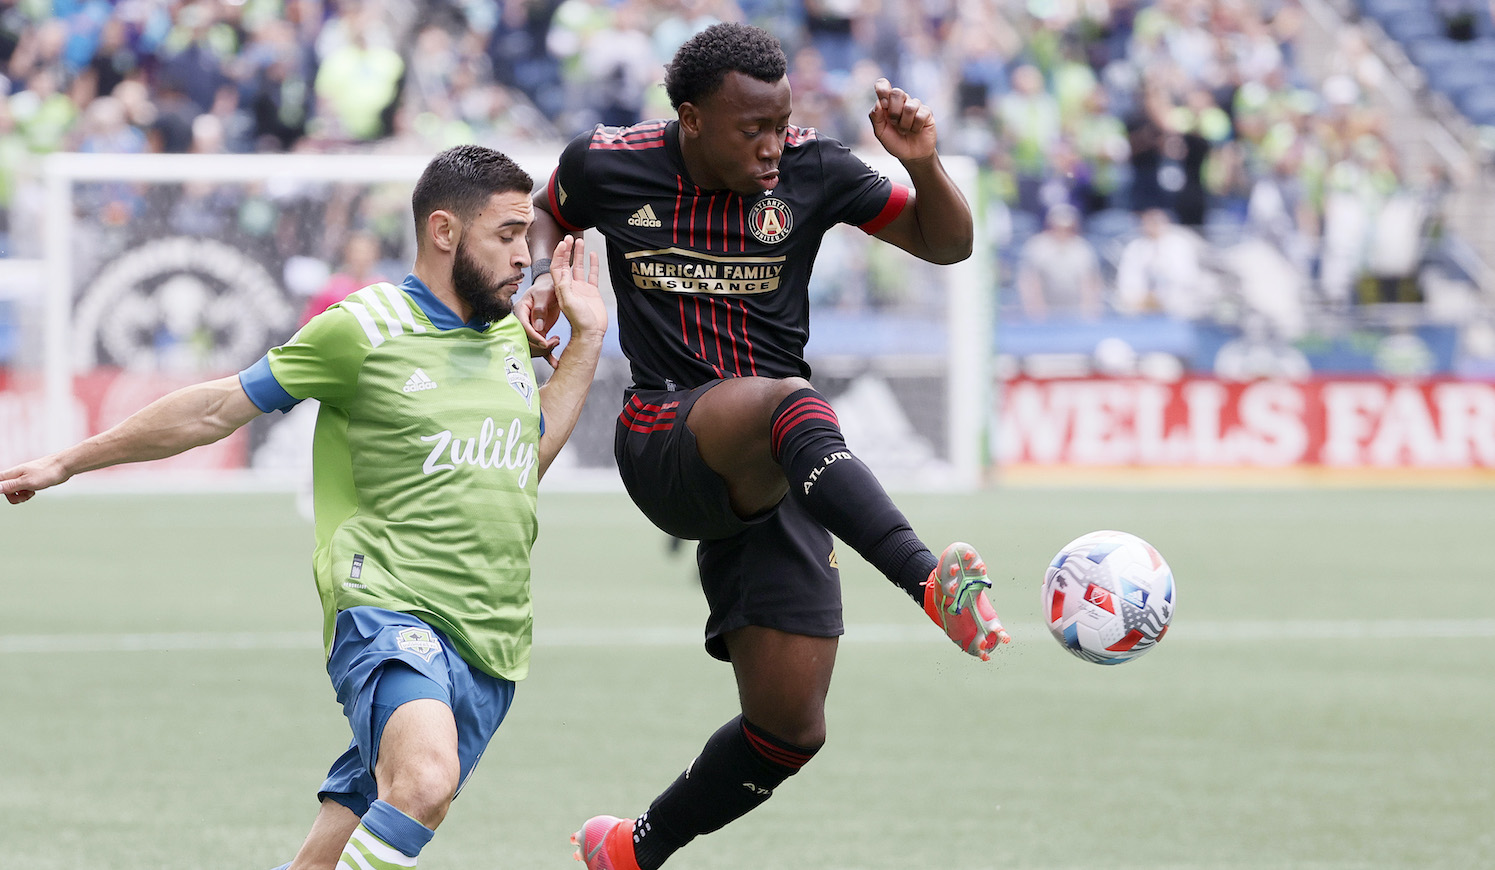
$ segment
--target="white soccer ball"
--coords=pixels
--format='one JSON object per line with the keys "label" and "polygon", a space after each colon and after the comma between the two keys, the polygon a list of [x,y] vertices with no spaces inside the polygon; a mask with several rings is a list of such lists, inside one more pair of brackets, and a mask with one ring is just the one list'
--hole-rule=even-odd
{"label": "white soccer ball", "polygon": [[1142,539],[1128,533],[1108,530],[1083,535],[1061,549],[1045,572],[1042,593],[1043,610],[1050,632],[1069,652],[1086,661],[1108,665],[1124,663],[1142,655],[1160,642],[1170,626],[1176,603],[1176,589],[1171,570],[1157,550]]}

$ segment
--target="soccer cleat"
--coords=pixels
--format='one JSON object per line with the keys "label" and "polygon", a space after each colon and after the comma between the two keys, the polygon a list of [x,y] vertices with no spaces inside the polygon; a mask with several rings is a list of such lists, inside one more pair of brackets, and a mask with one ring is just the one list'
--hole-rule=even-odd
{"label": "soccer cleat", "polygon": [[602,815],[587,820],[579,831],[571,836],[571,844],[578,846],[573,858],[584,863],[587,870],[639,870],[634,854],[632,837],[634,820]]}
{"label": "soccer cleat", "polygon": [[999,643],[1010,643],[1011,637],[1004,629],[986,593],[991,584],[987,577],[985,566],[978,553],[969,544],[955,542],[944,550],[936,567],[925,583],[924,609],[933,621],[959,646],[968,654],[986,661]]}

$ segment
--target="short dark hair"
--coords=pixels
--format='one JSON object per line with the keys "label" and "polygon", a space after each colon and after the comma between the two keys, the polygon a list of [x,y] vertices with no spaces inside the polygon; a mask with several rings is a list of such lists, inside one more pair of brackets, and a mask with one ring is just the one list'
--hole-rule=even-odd
{"label": "short dark hair", "polygon": [[506,155],[490,148],[469,144],[446,149],[431,160],[416,183],[412,197],[412,205],[418,238],[422,237],[426,220],[435,210],[446,210],[466,221],[478,212],[494,194],[510,192],[530,193],[534,187],[531,177]]}
{"label": "short dark hair", "polygon": [[680,47],[665,72],[665,87],[673,107],[677,109],[685,102],[697,103],[715,93],[721,86],[727,74],[735,71],[767,83],[776,83],[786,75],[787,59],[777,38],[770,33],[755,26],[732,23],[719,23],[709,27],[694,36]]}

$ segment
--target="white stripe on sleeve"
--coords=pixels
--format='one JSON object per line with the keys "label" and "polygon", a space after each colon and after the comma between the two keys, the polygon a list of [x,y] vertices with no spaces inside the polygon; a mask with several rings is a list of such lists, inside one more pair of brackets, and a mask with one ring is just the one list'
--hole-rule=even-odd
{"label": "white stripe on sleeve", "polygon": [[343,306],[353,314],[368,337],[373,347],[378,347],[385,339],[375,322],[363,305],[351,300],[345,300]]}

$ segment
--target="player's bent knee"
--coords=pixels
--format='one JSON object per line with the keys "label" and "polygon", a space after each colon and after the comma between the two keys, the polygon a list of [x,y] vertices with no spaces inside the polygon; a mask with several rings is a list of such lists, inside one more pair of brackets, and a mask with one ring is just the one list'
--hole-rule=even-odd
{"label": "player's bent knee", "polygon": [[799,391],[815,388],[809,381],[801,377],[788,377],[774,382],[774,387],[772,391],[774,407],[791,395]]}
{"label": "player's bent knee", "polygon": [[827,739],[827,727],[823,714],[817,717],[811,714],[801,715],[779,715],[765,714],[761,711],[754,715],[744,714],[755,726],[778,740],[807,750],[816,751],[823,747]]}
{"label": "player's bent knee", "polygon": [[388,783],[380,783],[380,798],[430,828],[435,828],[444,817],[456,793],[459,782],[459,770],[456,758],[449,761],[432,759],[422,763],[404,765],[395,773],[388,777]]}

